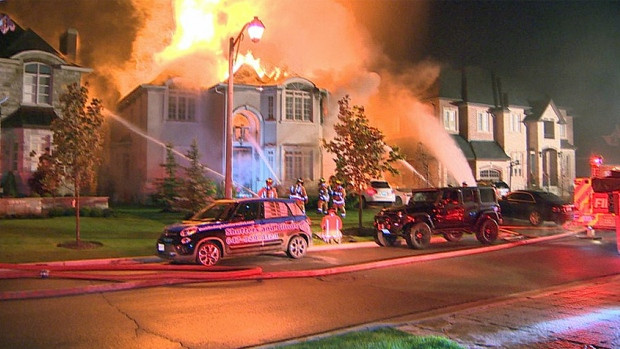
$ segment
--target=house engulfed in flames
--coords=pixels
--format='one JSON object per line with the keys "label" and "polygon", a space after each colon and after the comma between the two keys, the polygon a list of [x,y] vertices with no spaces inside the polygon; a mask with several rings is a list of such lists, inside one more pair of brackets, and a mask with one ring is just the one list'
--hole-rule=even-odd
{"label": "house engulfed in flames", "polygon": [[[200,161],[208,170],[204,173],[217,184],[222,184],[225,171],[225,151],[227,84],[223,82],[202,90],[184,88],[181,82],[174,78],[165,78],[146,84],[141,84],[119,102],[117,115],[149,135],[150,139],[118,122],[110,123],[110,140],[109,165],[106,191],[113,193],[112,201],[131,202],[143,202],[148,200],[148,195],[156,190],[156,182],[165,176],[163,165],[166,160],[166,144],[172,144],[176,154],[186,154],[195,139],[201,156]],[[233,138],[233,181],[238,196],[251,196],[263,186],[267,178],[272,178],[278,186],[281,195],[287,195],[286,190],[297,178],[303,178],[310,187],[322,176],[323,158],[320,147],[320,141],[323,137],[323,122],[326,116],[328,92],[303,77],[280,74],[276,76],[261,76],[249,65],[244,65],[234,73]],[[188,166],[188,159],[177,156],[178,165]],[[179,175],[183,175],[184,170],[179,169]]]}

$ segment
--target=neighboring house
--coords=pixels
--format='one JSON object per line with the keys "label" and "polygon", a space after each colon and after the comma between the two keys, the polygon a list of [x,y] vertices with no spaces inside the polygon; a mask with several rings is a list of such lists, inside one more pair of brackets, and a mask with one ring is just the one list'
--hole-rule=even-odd
{"label": "neighboring house", "polygon": [[[571,196],[575,175],[575,150],[573,135],[573,119],[566,108],[559,108],[550,98],[540,101],[525,100],[519,93],[510,94],[511,101],[502,89],[500,80],[491,74],[479,68],[468,68],[458,72],[446,69],[442,70],[440,77],[423,100],[434,108],[436,115],[445,130],[451,134],[467,160],[474,176],[478,180],[504,181],[509,184],[512,190],[527,188],[540,188],[564,196]],[[458,185],[443,166],[437,165],[439,173],[435,174],[440,180],[438,185]]]}
{"label": "neighboring house", "polygon": [[[177,84],[174,78],[139,86],[121,100],[117,108],[119,116],[133,125],[133,130],[117,122],[110,123],[110,144],[107,189],[114,201],[146,202],[156,190],[157,181],[165,176],[162,165],[165,161],[165,144],[171,143],[176,152],[178,162],[182,167],[188,164],[183,158],[195,138],[197,142],[202,164],[207,168],[206,174],[218,184],[222,184],[225,165],[224,151],[225,147],[226,83],[220,83],[209,88],[200,90],[188,90]],[[273,81],[261,80],[250,66],[243,66],[235,73],[233,121],[233,179],[238,195],[253,195],[264,185],[267,178],[271,177],[278,186],[281,196],[288,196],[288,187],[301,177],[306,181],[306,186],[315,185],[322,175],[322,156],[320,148],[328,93],[302,77],[288,77]],[[184,171],[179,167],[178,176],[184,175]],[[150,140],[139,134],[149,135]]]}
{"label": "neighboring house", "polygon": [[81,83],[82,74],[91,72],[91,69],[80,67],[68,61],[68,57],[75,57],[75,50],[77,46],[77,31],[68,30],[61,38],[60,43],[62,53],[55,49],[32,30],[22,28],[15,23],[15,30],[0,35],[0,101],[4,101],[0,106],[0,171],[4,179],[10,171],[16,176],[18,195],[30,195],[28,180],[37,169],[39,157],[52,145],[52,133],[49,125],[60,113],[59,97],[66,86],[72,83]]}

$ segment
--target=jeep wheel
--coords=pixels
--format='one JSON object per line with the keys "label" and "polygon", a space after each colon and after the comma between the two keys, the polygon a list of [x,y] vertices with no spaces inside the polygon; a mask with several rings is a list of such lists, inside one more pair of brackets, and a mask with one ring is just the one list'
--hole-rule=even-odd
{"label": "jeep wheel", "polygon": [[305,255],[307,248],[307,244],[306,240],[302,237],[298,235],[291,237],[289,242],[288,247],[286,252],[289,257],[296,259],[303,257]]}
{"label": "jeep wheel", "polygon": [[380,231],[376,231],[375,234],[375,241],[379,246],[388,247],[400,246],[400,241],[396,235],[387,235]]}
{"label": "jeep wheel", "polygon": [[216,243],[211,241],[208,241],[201,244],[198,248],[196,258],[198,263],[205,266],[213,266],[217,264],[221,260],[221,256],[222,256],[220,247]]}
{"label": "jeep wheel", "polygon": [[430,244],[431,236],[431,228],[425,223],[421,223],[423,222],[412,225],[405,234],[405,238],[408,246],[414,249],[425,249]]}
{"label": "jeep wheel", "polygon": [[495,220],[488,218],[481,224],[480,229],[476,232],[476,236],[477,240],[483,244],[491,244],[497,239],[499,231],[499,225]]}
{"label": "jeep wheel", "polygon": [[444,233],[443,235],[446,240],[450,242],[457,242],[462,239],[463,233],[461,232],[451,232],[449,233]]}
{"label": "jeep wheel", "polygon": [[532,225],[535,226],[540,226],[543,222],[542,216],[541,213],[535,210],[531,211],[531,212],[529,216],[529,220]]}

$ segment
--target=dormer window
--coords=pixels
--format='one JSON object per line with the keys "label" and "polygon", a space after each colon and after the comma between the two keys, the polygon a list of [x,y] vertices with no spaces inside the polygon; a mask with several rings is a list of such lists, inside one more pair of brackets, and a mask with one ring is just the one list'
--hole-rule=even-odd
{"label": "dormer window", "polygon": [[52,71],[52,68],[48,65],[41,63],[26,63],[24,67],[23,99],[23,103],[36,104],[51,104]]}

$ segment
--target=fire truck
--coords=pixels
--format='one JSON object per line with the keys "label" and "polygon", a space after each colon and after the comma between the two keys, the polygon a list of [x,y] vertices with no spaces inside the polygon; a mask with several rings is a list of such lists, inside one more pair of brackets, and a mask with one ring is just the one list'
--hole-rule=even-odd
{"label": "fire truck", "polygon": [[619,201],[614,196],[620,194],[620,166],[603,164],[603,157],[597,155],[590,158],[591,177],[577,178],[574,181],[575,186],[574,191],[574,204],[577,210],[574,223],[595,229],[607,229],[614,230],[616,227],[616,214],[615,203]]}

